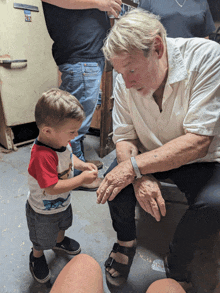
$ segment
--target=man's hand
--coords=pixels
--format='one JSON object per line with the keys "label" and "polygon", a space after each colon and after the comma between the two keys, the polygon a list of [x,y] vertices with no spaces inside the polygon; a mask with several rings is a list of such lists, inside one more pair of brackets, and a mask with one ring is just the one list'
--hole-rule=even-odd
{"label": "man's hand", "polygon": [[160,221],[161,217],[166,215],[166,211],[165,202],[161,194],[160,185],[160,184],[154,177],[145,175],[141,178],[134,181],[133,183],[135,194],[136,197],[140,205],[145,211],[153,216],[156,220],[156,221]]}
{"label": "man's hand", "polygon": [[121,10],[122,1],[120,0],[99,0],[98,3],[98,9],[102,11],[106,11],[110,14],[114,15],[115,18],[118,18],[118,16]]}
{"label": "man's hand", "polygon": [[97,191],[97,203],[101,203],[103,204],[108,200],[113,200],[120,191],[128,185],[134,181],[135,175],[132,165],[129,159],[126,161],[122,162],[118,165],[110,172],[106,175],[104,179],[100,185]]}

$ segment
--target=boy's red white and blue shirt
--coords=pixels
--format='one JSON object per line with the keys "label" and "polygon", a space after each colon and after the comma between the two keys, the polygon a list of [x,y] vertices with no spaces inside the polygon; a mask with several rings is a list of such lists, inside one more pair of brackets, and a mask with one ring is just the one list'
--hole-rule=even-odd
{"label": "boy's red white and blue shirt", "polygon": [[70,204],[70,192],[67,192],[55,195],[50,195],[46,193],[45,188],[49,187],[55,184],[60,180],[64,180],[73,177],[74,165],[73,166],[72,150],[69,144],[65,147],[59,149],[55,149],[48,146],[42,143],[36,139],[32,147],[30,161],[28,169],[28,182],[29,188],[28,201],[33,210],[38,213],[43,214],[52,214],[61,212],[67,209]]}

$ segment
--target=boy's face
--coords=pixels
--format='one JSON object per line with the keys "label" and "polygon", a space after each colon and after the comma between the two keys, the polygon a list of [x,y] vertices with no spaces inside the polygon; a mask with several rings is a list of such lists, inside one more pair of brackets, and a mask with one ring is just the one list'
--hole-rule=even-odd
{"label": "boy's face", "polygon": [[78,131],[81,126],[82,122],[83,121],[78,121],[74,119],[68,119],[65,124],[56,128],[52,128],[51,135],[51,144],[53,144],[53,147],[58,149],[62,147],[66,147],[69,142],[77,136],[78,136]]}

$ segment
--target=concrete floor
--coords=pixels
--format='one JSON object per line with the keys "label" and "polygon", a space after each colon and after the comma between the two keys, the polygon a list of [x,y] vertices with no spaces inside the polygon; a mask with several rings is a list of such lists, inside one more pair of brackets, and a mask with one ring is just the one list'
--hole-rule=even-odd
{"label": "concrete floor", "polygon": [[[0,154],[0,186],[1,218],[0,223],[1,229],[0,252],[0,269],[1,273],[0,282],[0,293],[10,293],[14,292],[23,293],[45,293],[51,291],[44,285],[38,284],[32,277],[29,271],[29,255],[31,247],[31,242],[29,241],[28,232],[25,215],[25,204],[27,197],[28,190],[27,181],[27,169],[29,161],[30,151],[31,146],[27,145],[18,148],[17,152],[5,152],[4,148]],[[181,216],[187,207],[184,203],[183,195],[178,191],[176,187],[165,183],[162,188],[165,197],[174,199],[183,203],[177,203],[167,204],[167,215],[159,224],[138,206],[136,216],[138,236],[138,243],[137,252],[135,256],[127,282],[123,288],[119,290],[110,290],[106,284],[104,276],[104,292],[143,293],[154,280],[165,278],[165,275],[162,263],[162,259],[168,250],[168,246],[176,226]],[[96,205],[96,192],[73,191],[72,196],[72,202],[74,218],[73,226],[67,231],[67,235],[75,239],[81,243],[82,253],[89,254],[97,260],[101,266],[104,274],[104,263],[116,239],[115,234],[112,228],[111,221],[107,204],[103,205]],[[55,255],[53,251],[46,251],[45,253],[52,275],[52,284],[64,265],[73,257],[64,255]],[[85,153],[87,159],[99,159],[98,155],[99,137],[87,135],[85,142]],[[101,177],[109,166],[115,156],[115,150],[102,159],[104,166],[99,172]],[[213,292],[201,289],[196,293],[209,292]],[[208,279],[213,280],[213,275],[209,275]],[[203,262],[202,266],[206,267]]]}

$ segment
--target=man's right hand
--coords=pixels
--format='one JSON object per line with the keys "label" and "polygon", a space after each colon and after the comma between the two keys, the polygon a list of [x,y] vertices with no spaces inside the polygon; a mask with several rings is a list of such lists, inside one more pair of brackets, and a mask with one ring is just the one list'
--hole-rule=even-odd
{"label": "man's right hand", "polygon": [[120,0],[98,0],[98,6],[97,8],[102,11],[107,11],[109,14],[114,15],[115,18],[118,18],[118,16],[121,10],[122,1]]}
{"label": "man's right hand", "polygon": [[139,179],[136,179],[133,183],[135,194],[136,197],[141,207],[148,213],[156,219],[156,221],[160,221],[161,217],[166,215],[166,209],[165,202],[162,196],[160,188],[160,183],[152,176],[148,176],[146,175]]}

